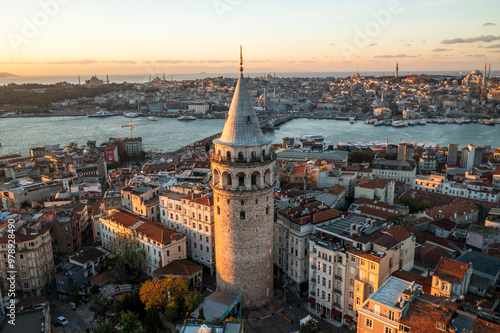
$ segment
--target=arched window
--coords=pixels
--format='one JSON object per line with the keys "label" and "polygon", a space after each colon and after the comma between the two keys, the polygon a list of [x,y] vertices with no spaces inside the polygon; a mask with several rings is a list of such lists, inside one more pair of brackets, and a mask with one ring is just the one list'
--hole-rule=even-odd
{"label": "arched window", "polygon": [[221,207],[217,206],[217,214],[220,215],[220,208]]}
{"label": "arched window", "polygon": [[227,174],[227,185],[232,185],[232,178],[230,174]]}
{"label": "arched window", "polygon": [[251,175],[251,185],[253,186],[257,185],[257,176],[255,173]]}
{"label": "arched window", "polygon": [[266,151],[264,150],[262,150],[262,158],[265,158],[266,153],[265,155]]}
{"label": "arched window", "polygon": [[271,179],[271,173],[270,169],[266,169],[266,170],[264,174],[264,180],[265,184],[270,184],[272,182]]}
{"label": "arched window", "polygon": [[221,156],[221,152],[222,151],[218,150],[218,156]]}
{"label": "arched window", "polygon": [[231,153],[228,151],[226,154],[227,161],[228,160],[232,159],[231,158]]}
{"label": "arched window", "polygon": [[253,151],[251,153],[251,159],[254,160],[256,159],[256,153],[257,152]]}
{"label": "arched window", "polygon": [[240,219],[243,220],[245,219],[245,213],[246,212],[242,211],[240,213]]}
{"label": "arched window", "polygon": [[218,185],[220,181],[220,172],[217,170],[219,169],[215,169],[213,173],[213,183],[214,185]]}
{"label": "arched window", "polygon": [[239,152],[238,155],[238,161],[244,161],[244,157],[243,152]]}

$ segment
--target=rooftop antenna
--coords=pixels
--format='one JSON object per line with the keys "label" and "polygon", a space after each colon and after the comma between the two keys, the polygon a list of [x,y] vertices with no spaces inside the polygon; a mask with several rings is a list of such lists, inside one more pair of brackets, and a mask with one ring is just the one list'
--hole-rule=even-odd
{"label": "rooftop antenna", "polygon": [[241,74],[243,71],[243,64],[242,51],[242,47],[240,44],[240,67],[239,69]]}

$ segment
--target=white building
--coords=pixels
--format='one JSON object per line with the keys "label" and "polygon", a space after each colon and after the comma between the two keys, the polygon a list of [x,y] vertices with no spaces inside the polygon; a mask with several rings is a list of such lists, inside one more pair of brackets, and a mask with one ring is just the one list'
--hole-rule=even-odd
{"label": "white building", "polygon": [[110,211],[109,215],[99,218],[99,229],[101,233],[102,246],[107,249],[113,252],[115,250],[115,245],[119,237],[125,237],[138,245],[138,247],[144,250],[146,254],[145,260],[141,262],[141,267],[146,274],[152,277],[154,271],[158,268],[162,267],[175,260],[182,259],[186,259],[187,254],[186,247],[186,236],[179,232],[143,218],[127,211],[114,209]]}
{"label": "white building", "polygon": [[188,110],[196,114],[206,114],[209,110],[210,107],[209,104],[203,103],[193,103],[188,105]]}
{"label": "white building", "polygon": [[215,259],[214,222],[214,204],[212,194],[206,195],[197,193],[183,194],[169,191],[160,196],[160,205],[161,221],[165,226],[176,230],[183,233],[187,236],[187,253],[191,260],[211,269],[212,274],[215,268]]}
{"label": "white building", "polygon": [[377,159],[372,161],[372,169],[374,177],[381,178],[392,179],[396,181],[400,181],[405,183],[409,187],[413,186],[414,181],[416,176],[416,166],[412,162],[408,161],[403,161],[387,160]]}

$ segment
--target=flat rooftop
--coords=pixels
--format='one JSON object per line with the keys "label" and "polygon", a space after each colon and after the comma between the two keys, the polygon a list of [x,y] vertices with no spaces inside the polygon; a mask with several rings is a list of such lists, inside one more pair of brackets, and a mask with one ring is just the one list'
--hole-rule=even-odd
{"label": "flat rooftop", "polygon": [[43,309],[36,310],[27,312],[21,312],[16,314],[15,325],[10,325],[7,321],[1,332],[4,333],[8,333],[31,332],[45,332],[42,328],[42,322],[40,318],[44,317],[42,314]]}
{"label": "flat rooftop", "polygon": [[403,291],[411,286],[411,282],[404,281],[404,280],[391,276],[379,289],[372,294],[369,298],[370,299],[381,304],[394,308],[396,308],[396,304],[398,303],[398,299],[402,296]]}

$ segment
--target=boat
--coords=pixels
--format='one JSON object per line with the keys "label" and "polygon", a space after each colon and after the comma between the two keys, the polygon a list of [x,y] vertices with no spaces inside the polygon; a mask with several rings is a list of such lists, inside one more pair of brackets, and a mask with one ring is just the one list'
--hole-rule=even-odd
{"label": "boat", "polygon": [[159,118],[152,116],[150,116],[146,118],[148,119],[146,120],[151,121],[159,121]]}
{"label": "boat", "polygon": [[131,112],[127,112],[123,114],[125,117],[130,118],[134,118],[139,117],[139,114],[137,113]]}
{"label": "boat", "polygon": [[391,126],[392,125],[392,121],[388,119],[384,120],[384,125],[387,126]]}
{"label": "boat", "polygon": [[86,116],[91,117],[105,117],[118,116],[118,114],[114,113],[110,113],[110,112],[103,110],[101,110],[97,112],[94,114],[90,114]]}
{"label": "boat", "polygon": [[411,121],[408,121],[408,125],[411,126],[416,126],[417,124],[417,122],[413,120],[409,120]]}
{"label": "boat", "polygon": [[401,121],[393,121],[391,125],[394,127],[405,127],[405,122]]}
{"label": "boat", "polygon": [[456,124],[461,125],[465,122],[461,119],[456,119],[455,122]]}
{"label": "boat", "polygon": [[302,141],[312,141],[317,142],[324,141],[324,136],[322,135],[305,135],[299,140]]}
{"label": "boat", "polygon": [[484,119],[483,122],[484,125],[491,126],[495,126],[495,122],[490,120]]}
{"label": "boat", "polygon": [[427,124],[427,121],[425,120],[420,120],[416,122],[418,123],[417,124],[422,126]]}
{"label": "boat", "polygon": [[196,120],[196,117],[192,116],[181,116],[177,118],[179,122],[180,121],[191,121]]}
{"label": "boat", "polygon": [[355,122],[355,117],[350,117],[349,120],[350,124],[354,124]]}
{"label": "boat", "polygon": [[378,121],[375,121],[373,125],[376,126],[382,126],[384,125],[384,121],[380,120],[376,120]]}

